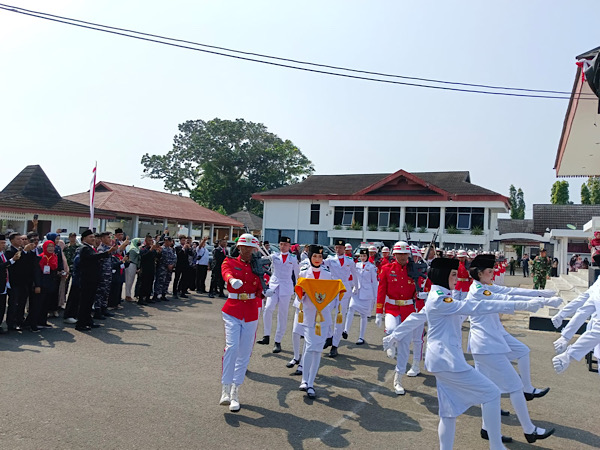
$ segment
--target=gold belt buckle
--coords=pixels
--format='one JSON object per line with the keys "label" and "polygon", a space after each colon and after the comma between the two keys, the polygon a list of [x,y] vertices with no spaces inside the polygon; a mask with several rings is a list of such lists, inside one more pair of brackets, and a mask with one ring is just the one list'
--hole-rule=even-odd
{"label": "gold belt buckle", "polygon": [[249,298],[249,294],[245,293],[242,293],[238,294],[238,299],[241,300],[248,300]]}

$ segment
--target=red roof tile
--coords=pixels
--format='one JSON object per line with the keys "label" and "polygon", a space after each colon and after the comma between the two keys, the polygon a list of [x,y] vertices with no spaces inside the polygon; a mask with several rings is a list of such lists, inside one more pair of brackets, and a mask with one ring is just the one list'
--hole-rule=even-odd
{"label": "red roof tile", "polygon": [[[96,185],[95,202],[95,207],[118,214],[129,216],[136,215],[146,218],[165,218],[186,223],[190,221],[197,223],[203,223],[227,226],[243,227],[242,223],[204,207],[198,204],[188,197],[156,191],[148,189],[101,181]],[[89,205],[89,191],[75,194],[63,198],[83,204]]]}

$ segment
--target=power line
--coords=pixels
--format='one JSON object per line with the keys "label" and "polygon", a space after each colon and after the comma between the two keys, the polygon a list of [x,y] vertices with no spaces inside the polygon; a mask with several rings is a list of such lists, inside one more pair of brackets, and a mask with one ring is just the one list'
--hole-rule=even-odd
{"label": "power line", "polygon": [[[287,61],[293,60],[233,50],[165,37],[87,22],[30,10],[0,3],[0,9],[24,15],[83,28],[155,43],[221,56],[280,67],[353,79],[424,88],[461,92],[517,97],[553,99],[570,99],[571,97],[551,95],[534,95],[509,92],[495,92],[473,89],[465,89],[389,80],[332,72],[261,60],[243,56],[232,55],[216,51],[182,45],[163,41],[167,40],[220,49],[227,51]],[[463,85],[468,86],[478,86],[506,90],[510,89],[537,92],[568,94],[567,92],[555,91],[530,90],[518,88],[493,87],[482,85],[474,85],[463,83],[448,82],[437,80],[431,80],[432,82]],[[297,63],[369,74],[377,74],[376,72],[369,72],[298,61]],[[382,76],[421,80],[425,79],[406,77],[396,75],[378,74]],[[140,36],[150,36],[165,40],[150,39]],[[142,35],[138,36],[127,33],[132,33]]]}

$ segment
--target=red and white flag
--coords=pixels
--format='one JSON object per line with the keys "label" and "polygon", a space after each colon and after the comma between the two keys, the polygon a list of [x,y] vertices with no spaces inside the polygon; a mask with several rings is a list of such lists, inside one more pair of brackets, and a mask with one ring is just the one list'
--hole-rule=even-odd
{"label": "red and white flag", "polygon": [[94,230],[94,207],[95,191],[96,179],[96,175],[97,161],[93,170],[93,174],[92,179],[90,185],[90,197],[89,201],[90,211],[90,224],[89,228],[90,230]]}

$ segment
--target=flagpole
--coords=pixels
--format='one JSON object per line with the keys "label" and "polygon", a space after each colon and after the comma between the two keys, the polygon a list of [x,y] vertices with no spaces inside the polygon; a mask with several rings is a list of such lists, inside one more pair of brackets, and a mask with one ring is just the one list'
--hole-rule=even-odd
{"label": "flagpole", "polygon": [[94,229],[94,209],[95,193],[96,177],[97,161],[96,161],[92,172],[93,174],[92,179],[90,185],[90,199],[89,203],[90,211],[90,224],[89,229],[93,231]]}

